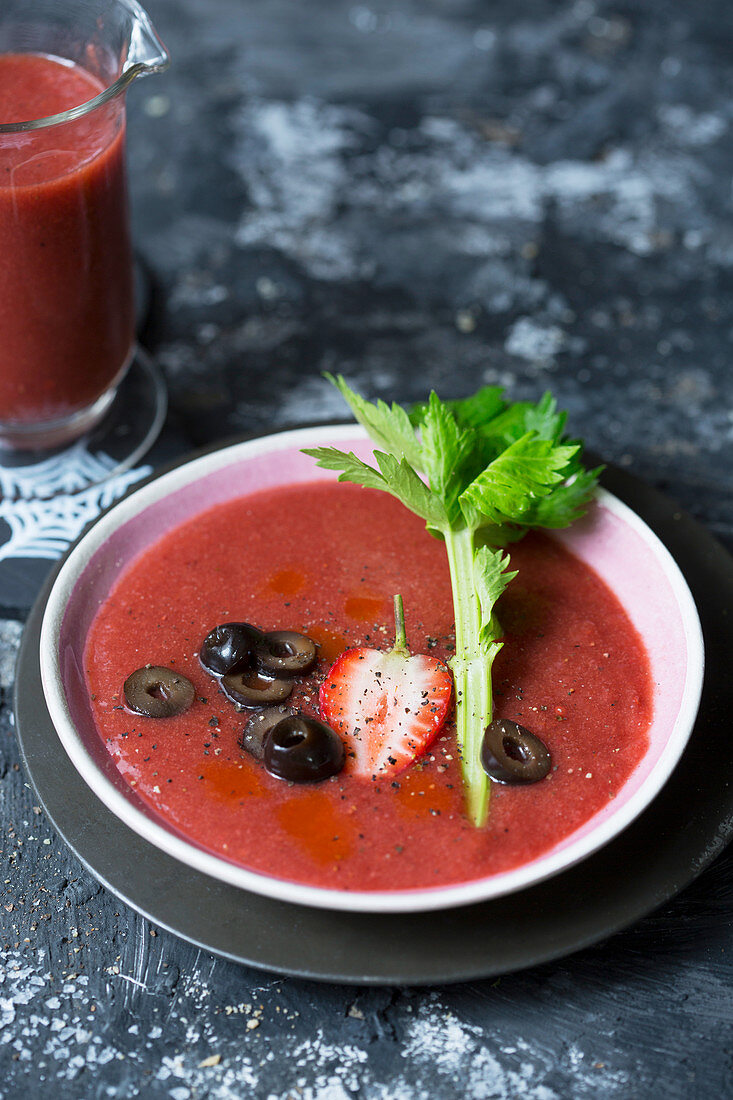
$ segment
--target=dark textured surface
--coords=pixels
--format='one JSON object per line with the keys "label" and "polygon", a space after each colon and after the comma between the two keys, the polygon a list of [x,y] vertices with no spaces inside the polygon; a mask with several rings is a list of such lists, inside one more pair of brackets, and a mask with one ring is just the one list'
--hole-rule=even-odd
{"label": "dark textured surface", "polygon": [[[727,4],[553,2],[309,3],[224,0],[151,0],[150,9],[176,60],[171,72],[131,91],[130,148],[136,236],[157,288],[145,338],[167,372],[173,411],[154,460],[232,433],[342,415],[318,373],[338,367],[367,392],[410,400],[433,384],[445,396],[465,394],[484,381],[505,383],[517,398],[551,387],[571,413],[571,425],[595,450],[668,492],[732,547],[733,380],[728,363],[733,326],[730,150],[733,25]],[[725,854],[681,897],[606,944],[524,974],[432,992],[325,987],[253,973],[188,947],[133,915],[96,885],[46,824],[19,769],[8,704],[20,627],[8,618],[2,625],[0,798],[3,874],[0,1010],[0,1096],[230,1098],[415,1098],[721,1097],[733,1094],[732,973],[733,859]]]}

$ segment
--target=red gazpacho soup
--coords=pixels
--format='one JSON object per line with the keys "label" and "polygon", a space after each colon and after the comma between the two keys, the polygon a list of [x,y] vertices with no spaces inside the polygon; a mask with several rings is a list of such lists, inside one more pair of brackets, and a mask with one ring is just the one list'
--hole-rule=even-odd
{"label": "red gazpacho soup", "polygon": [[[239,619],[264,629],[293,629],[309,635],[321,646],[318,668],[299,684],[287,703],[317,717],[319,683],[344,648],[361,645],[386,649],[393,643],[392,595],[403,594],[410,650],[450,659],[454,642],[451,588],[443,543],[426,533],[423,522],[388,495],[352,485],[323,481],[267,490],[215,506],[166,534],[128,567],[96,615],[86,644],[85,665],[97,728],[120,772],[167,826],[202,848],[250,870],[308,885],[355,891],[415,889],[463,883],[515,868],[546,853],[613,800],[646,751],[653,697],[648,659],[642,642],[619,601],[595,572],[548,535],[533,533],[511,548],[512,564],[519,572],[498,605],[506,643],[494,666],[495,716],[518,722],[541,737],[552,753],[553,767],[546,779],[525,787],[492,786],[488,824],[478,829],[465,816],[459,755],[450,722],[418,761],[394,777],[366,779],[344,772],[316,784],[290,784],[273,776],[237,745],[247,717],[229,702],[198,660],[199,645],[214,625]],[[187,713],[161,720],[134,714],[124,706],[122,685],[131,672],[147,663],[181,671],[195,686],[196,700]]]}
{"label": "red gazpacho soup", "polygon": [[[22,425],[62,419],[93,404],[115,381],[130,357],[134,336],[132,261],[128,222],[124,145],[124,104],[118,98],[74,120],[21,132],[0,135],[0,422]],[[93,100],[105,87],[96,77],[79,66],[40,54],[0,54],[0,123],[21,123],[58,114]]]}

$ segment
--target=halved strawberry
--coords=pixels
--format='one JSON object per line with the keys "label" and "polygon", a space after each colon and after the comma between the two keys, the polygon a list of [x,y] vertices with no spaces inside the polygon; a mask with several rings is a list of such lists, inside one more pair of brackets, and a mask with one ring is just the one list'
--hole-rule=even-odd
{"label": "halved strawberry", "polygon": [[407,648],[401,597],[395,596],[396,640],[394,648],[387,652],[362,647],[346,650],[331,668],[319,691],[320,710],[325,721],[346,739],[347,745],[347,768],[354,774],[368,778],[395,774],[411,763],[425,751],[445,723],[452,699],[453,681],[448,667],[436,658],[420,655],[411,656]]}

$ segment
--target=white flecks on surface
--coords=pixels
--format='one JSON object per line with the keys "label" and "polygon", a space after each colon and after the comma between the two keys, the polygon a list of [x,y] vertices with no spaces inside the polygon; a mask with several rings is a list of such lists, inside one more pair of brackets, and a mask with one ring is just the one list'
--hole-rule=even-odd
{"label": "white flecks on surface", "polygon": [[294,387],[280,396],[273,414],[274,424],[279,427],[310,422],[325,422],[338,419],[348,419],[349,415],[344,402],[337,390],[323,379],[310,377],[305,379]]}
{"label": "white flecks on surface", "polygon": [[169,297],[168,306],[172,310],[183,308],[211,307],[227,300],[230,293],[226,287],[192,275],[183,277],[174,287]]}
{"label": "white flecks on surface", "polygon": [[686,104],[665,104],[660,107],[658,112],[660,120],[679,143],[695,147],[712,144],[723,136],[728,128],[728,121],[720,115],[710,112],[696,113]]}
{"label": "white flecks on surface", "polygon": [[[514,1100],[518,1097],[528,1100],[564,1100],[566,1093],[548,1082],[556,1062],[556,1054],[518,1036],[509,1044],[498,1039],[492,1044],[484,1028],[461,1021],[437,1000],[421,1006],[409,1027],[402,1053],[403,1058],[424,1069],[426,1084],[423,1092],[407,1094],[431,1097],[435,1086],[428,1083],[435,1074],[444,1081],[460,1082],[465,1096],[475,1100]],[[564,1056],[573,1067],[578,1096],[591,1097],[598,1095],[600,1063],[592,1066],[578,1047],[572,1047]],[[622,1097],[629,1084],[628,1074],[604,1072],[602,1081],[605,1095]]]}
{"label": "white flecks on surface", "polygon": [[7,690],[13,686],[15,678],[15,663],[23,628],[21,623],[13,620],[0,620],[0,688]]}
{"label": "white flecks on surface", "polygon": [[522,317],[515,322],[510,329],[505,342],[505,348],[508,353],[529,361],[550,362],[563,347],[565,342],[565,335],[559,327],[543,325],[528,317]]}
{"label": "white flecks on surface", "polygon": [[[241,117],[231,162],[246,186],[251,205],[242,215],[235,238],[241,247],[268,246],[296,259],[315,278],[328,281],[359,278],[370,264],[378,270],[381,250],[398,248],[411,257],[413,238],[421,240],[424,261],[431,264],[425,233],[442,235],[441,260],[451,254],[477,255],[476,231],[489,232],[484,247],[487,256],[505,250],[510,242],[521,243],[553,203],[559,219],[584,235],[590,225],[596,238],[644,256],[665,246],[669,232],[696,222],[696,164],[684,149],[691,142],[681,112],[666,113],[667,127],[657,140],[638,150],[612,149],[600,161],[562,160],[543,166],[516,150],[482,140],[469,125],[446,117],[426,117],[413,134],[415,147],[383,146],[374,159],[359,151],[374,125],[368,116],[352,108],[302,99],[293,103],[249,102]],[[726,123],[715,115],[696,118],[698,142],[715,139]],[[424,209],[429,226],[415,212]]]}
{"label": "white flecks on surface", "polygon": [[162,118],[170,111],[171,103],[169,97],[164,95],[152,95],[146,99],[143,105],[143,109],[148,116],[152,118]]}
{"label": "white flecks on surface", "polygon": [[[134,986],[121,1002],[117,995],[99,994],[99,976],[77,975],[72,981],[55,978],[44,950],[31,959],[18,950],[0,952],[0,1042],[24,1063],[34,1058],[34,1071],[50,1083],[75,1082],[83,1072],[87,1089],[103,1095],[105,1080],[113,1091],[118,1072],[130,1083],[143,1063],[149,1071],[144,1090],[117,1091],[122,1096],[202,1097],[212,1100],[238,1100],[250,1094],[277,1100],[347,1100],[356,1095],[385,1100],[564,1100],[571,1079],[575,1096],[594,1100],[600,1094],[625,1100],[635,1079],[625,1057],[623,1069],[607,1063],[613,1040],[600,1033],[593,1041],[591,1020],[583,1040],[563,1042],[561,1050],[531,1029],[526,1036],[520,1028],[510,989],[504,995],[484,986],[478,1002],[469,993],[457,997],[427,992],[389,998],[386,1005],[380,992],[359,994],[360,1015],[346,1013],[354,991],[333,992],[334,1021],[347,1019],[352,1039],[334,1039],[326,1007],[279,979],[266,986],[243,970],[235,983],[247,1000],[228,1002],[218,996],[217,970],[224,964],[197,951],[187,970],[176,977],[173,996],[154,996]],[[713,962],[706,982],[693,985],[686,978],[683,962],[673,964],[669,985],[687,988],[679,1024],[693,1017],[713,1026],[726,996],[725,981],[715,976]],[[161,1014],[161,1022],[139,1037],[136,1027],[112,1029],[117,1038],[111,1041],[107,1013],[139,1013],[143,1001]],[[535,985],[535,998],[548,1007],[563,992],[561,987]],[[152,989],[153,966],[149,960],[135,970]],[[293,999],[302,1007],[304,994],[318,1020],[293,1009]],[[675,1040],[665,1033],[654,1040],[669,1045],[670,1057]],[[245,1021],[257,1020],[262,1026],[249,1032]],[[612,1005],[619,993],[607,990]],[[160,941],[146,937],[146,942],[161,947]],[[106,1002],[105,1012],[90,1011]],[[119,958],[129,968],[131,959]]]}
{"label": "white flecks on surface", "polygon": [[342,199],[347,175],[341,156],[357,144],[356,133],[371,128],[367,117],[354,110],[301,100],[293,104],[277,103],[250,103],[245,110],[239,145],[232,154],[235,165],[246,181],[255,212],[243,215],[235,239],[242,248],[260,245],[277,248],[287,254],[295,254],[307,263],[315,276],[327,280],[355,277],[358,267],[353,255],[328,228]]}
{"label": "white flecks on surface", "polygon": [[522,1062],[513,1057],[500,1058],[501,1050],[487,1047],[481,1028],[469,1025],[459,1020],[438,1003],[422,1007],[408,1028],[408,1039],[403,1051],[403,1057],[423,1067],[427,1076],[437,1073],[440,1077],[463,1082],[466,1096],[476,1100],[510,1100],[520,1096],[529,1100],[562,1100],[557,1092],[543,1083],[541,1078],[545,1076],[548,1068],[537,1055]]}

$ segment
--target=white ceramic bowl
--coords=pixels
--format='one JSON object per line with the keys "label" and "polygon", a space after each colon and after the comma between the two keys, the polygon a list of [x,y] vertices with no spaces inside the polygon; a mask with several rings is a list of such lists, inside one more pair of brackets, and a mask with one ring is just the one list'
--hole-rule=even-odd
{"label": "white ceramic bowl", "polygon": [[648,527],[624,503],[603,491],[586,518],[556,536],[600,575],[620,600],[647,647],[654,686],[653,715],[647,752],[613,801],[545,854],[518,868],[460,885],[402,891],[355,892],[306,886],[243,869],[186,841],[164,823],[121,777],[94,725],[82,670],[85,641],[96,612],[125,565],[168,530],[210,506],[258,489],[336,477],[299,452],[302,447],[334,445],[368,458],[372,451],[364,433],[354,425],[294,430],[234,445],[191,461],[158,478],[115,506],[93,526],[66,560],[51,591],[42,627],[40,653],[43,688],[51,718],[70,759],[92,790],[115,815],[142,837],[188,866],[247,890],[299,904],[368,912],[407,912],[444,908],[480,901],[525,888],[582,860],[616,836],[652,801],[674,768],[692,731],[702,689],[703,647],[700,623],[688,586],[670,554]]}

